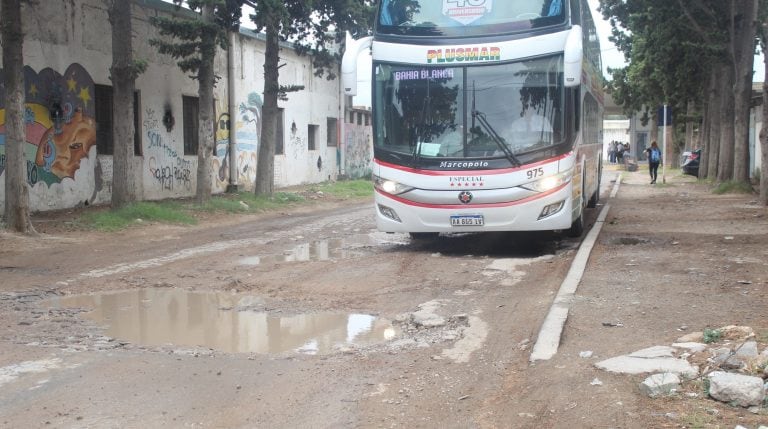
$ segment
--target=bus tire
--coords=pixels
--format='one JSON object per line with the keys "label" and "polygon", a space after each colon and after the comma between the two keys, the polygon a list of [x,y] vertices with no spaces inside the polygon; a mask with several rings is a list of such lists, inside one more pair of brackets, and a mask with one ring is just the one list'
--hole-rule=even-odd
{"label": "bus tire", "polygon": [[576,220],[574,220],[571,226],[568,230],[567,233],[569,237],[576,238],[581,237],[584,231],[584,224],[583,209],[582,212]]}
{"label": "bus tire", "polygon": [[602,171],[602,162],[600,162],[598,167],[597,186],[595,191],[590,198],[587,204],[587,208],[596,208],[598,204],[600,196],[600,191]]}
{"label": "bus tire", "polygon": [[439,234],[438,232],[410,232],[409,234],[411,239],[414,240],[426,240],[430,239],[437,238]]}
{"label": "bus tire", "polygon": [[568,230],[568,236],[574,238],[581,237],[584,231],[584,216],[585,206],[587,206],[585,199],[584,185],[586,179],[582,179],[582,191],[580,201],[580,212],[577,218],[573,221],[571,226]]}

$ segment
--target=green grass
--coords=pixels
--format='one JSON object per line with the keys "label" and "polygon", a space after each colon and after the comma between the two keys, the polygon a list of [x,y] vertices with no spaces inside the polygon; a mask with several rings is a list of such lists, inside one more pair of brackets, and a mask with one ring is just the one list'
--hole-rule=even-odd
{"label": "green grass", "polygon": [[309,189],[312,191],[318,191],[338,197],[347,198],[355,198],[373,196],[373,183],[369,180],[345,180],[347,181],[328,182],[313,186]]}
{"label": "green grass", "polygon": [[713,193],[718,195],[727,194],[751,194],[753,190],[750,184],[742,182],[732,181],[726,181],[728,182],[723,182],[716,186],[712,191]]}
{"label": "green grass", "polygon": [[215,195],[203,206],[196,205],[193,200],[175,201],[141,202],[135,203],[115,211],[99,211],[82,215],[76,222],[77,226],[104,231],[115,231],[146,222],[153,222],[188,225],[197,223],[196,217],[203,213],[255,213],[283,208],[290,205],[306,203],[309,201],[302,195],[307,192],[316,194],[318,192],[341,199],[369,197],[374,193],[372,183],[367,180],[350,180],[317,184],[295,192],[275,192],[272,197],[257,196],[251,192],[243,192]]}
{"label": "green grass", "polygon": [[154,222],[159,222],[175,224],[196,224],[196,219],[185,211],[179,203],[175,202],[136,202],[118,210],[89,213],[82,216],[79,221],[84,226],[103,231],[116,231],[145,221]]}

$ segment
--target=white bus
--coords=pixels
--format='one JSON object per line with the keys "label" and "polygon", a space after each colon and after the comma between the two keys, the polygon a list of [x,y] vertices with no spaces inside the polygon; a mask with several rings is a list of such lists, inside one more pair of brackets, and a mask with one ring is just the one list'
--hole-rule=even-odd
{"label": "white bus", "polygon": [[342,66],[343,84],[348,96],[356,93],[356,62],[359,52],[371,48],[373,64],[372,85],[375,203],[378,230],[386,232],[404,232],[419,237],[454,232],[567,230],[574,236],[582,235],[584,207],[595,206],[599,197],[603,103],[600,50],[594,22],[586,0],[380,0],[373,37],[348,42]]}

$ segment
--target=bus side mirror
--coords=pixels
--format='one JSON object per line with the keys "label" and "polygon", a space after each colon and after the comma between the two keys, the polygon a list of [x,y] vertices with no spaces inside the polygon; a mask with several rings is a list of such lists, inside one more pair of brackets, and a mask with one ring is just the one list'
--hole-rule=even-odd
{"label": "bus side mirror", "polygon": [[583,53],[583,47],[582,30],[581,26],[573,26],[567,38],[564,51],[564,85],[567,87],[576,87],[581,84],[582,64],[584,56]]}
{"label": "bus side mirror", "polygon": [[357,94],[357,61],[360,53],[370,48],[372,43],[372,37],[367,37],[357,40],[353,39],[349,33],[346,33],[345,50],[342,58],[341,73],[342,83],[345,95],[353,96]]}

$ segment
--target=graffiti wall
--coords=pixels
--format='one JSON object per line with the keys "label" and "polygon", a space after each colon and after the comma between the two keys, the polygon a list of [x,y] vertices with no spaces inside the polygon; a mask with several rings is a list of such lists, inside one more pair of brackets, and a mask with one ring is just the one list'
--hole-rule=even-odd
{"label": "graffiti wall", "polygon": [[[30,208],[35,211],[93,203],[97,190],[96,171],[98,162],[96,155],[96,129],[94,99],[94,83],[89,73],[79,64],[72,64],[62,74],[50,68],[45,68],[38,73],[28,66],[24,68],[26,141],[24,147],[26,162],[27,179],[30,186]],[[6,166],[5,147],[5,120],[4,89],[0,82],[0,175],[3,179]],[[0,190],[0,206],[4,201],[4,186]]]}
{"label": "graffiti wall", "polygon": [[145,132],[145,163],[148,175],[145,179],[145,189],[152,199],[155,195],[168,196],[179,196],[188,195],[193,192],[195,185],[193,181],[196,170],[196,157],[185,157],[173,139],[171,132],[161,122],[160,113],[151,107],[145,107],[143,117],[143,128]]}

